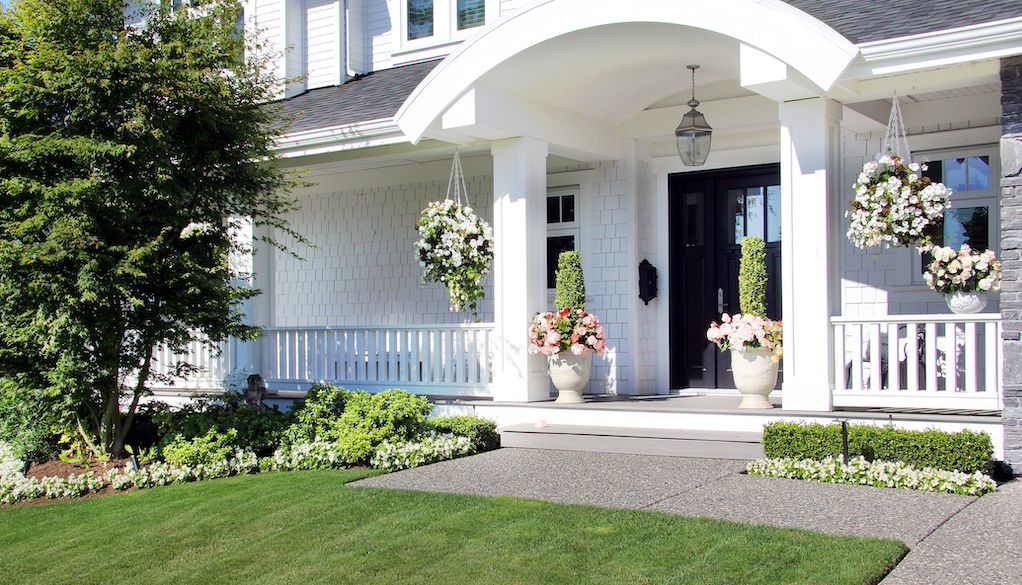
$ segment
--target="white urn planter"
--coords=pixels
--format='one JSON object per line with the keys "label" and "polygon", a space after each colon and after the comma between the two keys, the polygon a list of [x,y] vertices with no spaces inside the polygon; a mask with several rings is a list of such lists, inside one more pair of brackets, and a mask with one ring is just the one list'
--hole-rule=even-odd
{"label": "white urn planter", "polygon": [[985,307],[987,303],[987,295],[985,292],[973,291],[969,292],[963,291],[958,291],[953,293],[944,295],[947,305],[952,312],[956,314],[973,314],[981,312]]}
{"label": "white urn planter", "polygon": [[551,380],[558,392],[557,403],[583,403],[583,392],[589,380],[593,351],[587,351],[580,355],[576,355],[567,350],[548,356],[548,369]]}
{"label": "white urn planter", "polygon": [[768,399],[769,394],[775,388],[778,370],[778,363],[771,358],[771,350],[764,348],[752,348],[742,349],[732,348],[731,352],[733,376],[736,388],[741,392],[743,399],[738,408],[749,409],[766,409],[773,408]]}

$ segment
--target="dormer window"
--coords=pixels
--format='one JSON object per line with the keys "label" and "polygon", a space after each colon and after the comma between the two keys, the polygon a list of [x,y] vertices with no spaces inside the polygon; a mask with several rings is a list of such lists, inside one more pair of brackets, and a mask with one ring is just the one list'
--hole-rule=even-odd
{"label": "dormer window", "polygon": [[488,14],[493,20],[499,11],[499,0],[405,0],[401,1],[404,34],[403,39],[404,49],[413,51],[448,43],[462,40],[471,34],[471,30],[486,25]]}

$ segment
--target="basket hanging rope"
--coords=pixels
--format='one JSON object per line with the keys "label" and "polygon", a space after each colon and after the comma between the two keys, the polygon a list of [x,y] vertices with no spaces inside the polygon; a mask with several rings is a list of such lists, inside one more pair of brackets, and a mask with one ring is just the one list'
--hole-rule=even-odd
{"label": "basket hanging rope", "polygon": [[906,165],[911,163],[911,153],[908,146],[907,133],[904,122],[897,93],[895,93],[892,100],[892,107],[885,133],[881,146],[880,152],[877,156],[877,160],[886,155],[892,155],[897,156]]}
{"label": "basket hanging rope", "polygon": [[[468,192],[464,177],[459,153],[455,150],[450,174],[445,200],[450,200],[461,206],[468,205]],[[452,190],[454,196],[452,197]]]}

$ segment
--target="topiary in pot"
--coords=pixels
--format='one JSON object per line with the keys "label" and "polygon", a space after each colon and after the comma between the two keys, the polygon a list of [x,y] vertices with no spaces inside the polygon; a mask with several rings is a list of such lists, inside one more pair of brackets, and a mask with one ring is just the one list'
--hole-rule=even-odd
{"label": "topiary in pot", "polygon": [[585,301],[586,293],[580,252],[574,251],[561,252],[558,258],[558,268],[556,274],[555,305],[556,309],[569,308],[573,311],[577,309],[585,309]]}
{"label": "topiary in pot", "polygon": [[766,306],[767,274],[765,244],[763,239],[756,237],[745,237],[741,243],[742,252],[739,271],[739,297],[741,314],[766,317]]}

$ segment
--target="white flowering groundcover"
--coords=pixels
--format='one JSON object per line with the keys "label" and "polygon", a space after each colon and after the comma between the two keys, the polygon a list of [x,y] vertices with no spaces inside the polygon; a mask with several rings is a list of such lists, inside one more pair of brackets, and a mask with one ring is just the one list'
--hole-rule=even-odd
{"label": "white flowering groundcover", "polygon": [[[21,461],[14,458],[7,447],[0,443],[0,506],[41,498],[54,499],[74,498],[101,491],[108,485],[119,491],[133,488],[144,489],[176,483],[200,481],[257,473],[322,469],[338,469],[347,467],[348,457],[338,444],[317,439],[278,449],[273,456],[260,459],[250,451],[239,450],[229,459],[210,465],[177,465],[161,462],[136,470],[130,466],[114,469],[100,475],[90,472],[65,478],[59,477],[31,478],[23,475]],[[471,440],[464,436],[432,433],[417,441],[383,443],[372,457],[373,466],[388,471],[404,469],[471,454],[474,450]]]}
{"label": "white flowering groundcover", "polygon": [[995,491],[996,483],[988,476],[979,472],[968,474],[960,472],[929,468],[920,469],[903,462],[869,461],[860,456],[852,459],[845,466],[840,459],[828,457],[820,461],[808,459],[802,460],[785,458],[756,460],[748,463],[746,471],[749,475],[780,478],[797,479],[819,482],[852,484],[977,496]]}
{"label": "white flowering groundcover", "polygon": [[963,244],[957,252],[954,248],[933,246],[920,249],[932,255],[933,259],[927,266],[923,277],[929,287],[940,294],[952,294],[956,292],[988,292],[994,290],[999,290],[1001,278],[1001,264],[992,250],[986,250],[982,252],[973,251],[968,244]]}
{"label": "white flowering groundcover", "polygon": [[866,162],[854,186],[855,196],[850,203],[851,209],[845,215],[851,219],[847,235],[850,241],[859,248],[882,246],[887,247],[907,246],[919,243],[925,245],[931,244],[930,227],[943,218],[944,211],[949,207],[950,190],[941,183],[935,183],[921,174],[927,167],[916,163],[904,164],[898,156],[884,155],[875,162]]}
{"label": "white flowering groundcover", "polygon": [[415,243],[420,264],[423,269],[423,282],[440,282],[447,287],[452,310],[477,312],[479,299],[485,294],[481,282],[489,272],[493,257],[493,233],[489,224],[473,212],[472,208],[448,199],[430,203],[423,211],[418,224],[419,239]]}

